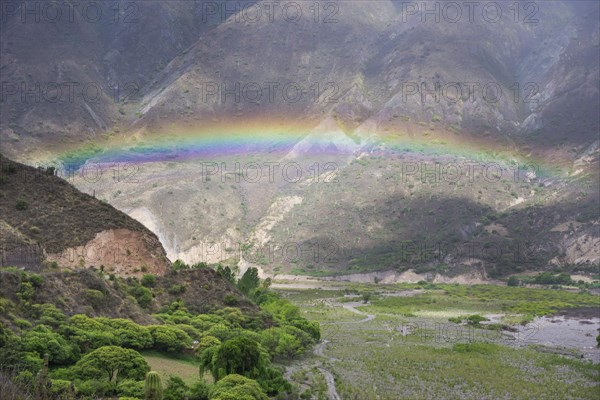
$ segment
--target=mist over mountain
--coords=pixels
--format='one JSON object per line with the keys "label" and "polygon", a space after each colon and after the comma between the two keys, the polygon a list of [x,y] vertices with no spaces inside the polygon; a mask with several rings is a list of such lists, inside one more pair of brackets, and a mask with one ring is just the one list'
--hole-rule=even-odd
{"label": "mist over mountain", "polygon": [[79,2],[73,11],[63,4],[59,18],[40,2],[3,3],[0,36],[1,107],[0,112],[1,153],[30,165],[55,165],[78,189],[102,199],[141,222],[158,237],[171,261],[228,263],[244,270],[254,265],[266,274],[337,275],[388,271],[394,280],[409,268],[418,273],[483,280],[520,271],[561,269],[582,273],[595,273],[600,259],[599,175],[600,43],[599,3],[593,1],[497,2],[470,7],[461,2],[411,1],[310,1],[257,1]]}

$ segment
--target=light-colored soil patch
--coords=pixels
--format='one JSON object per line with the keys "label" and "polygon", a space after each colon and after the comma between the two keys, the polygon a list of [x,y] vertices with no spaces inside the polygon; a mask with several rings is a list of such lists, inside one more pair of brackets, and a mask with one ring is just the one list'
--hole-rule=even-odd
{"label": "light-colored soil patch", "polygon": [[263,217],[263,218],[257,226],[251,238],[250,243],[255,242],[260,246],[262,246],[269,242],[271,238],[269,233],[278,222],[282,221],[287,213],[291,211],[294,206],[302,202],[302,197],[298,196],[287,196],[276,199],[269,209],[267,215]]}
{"label": "light-colored soil patch", "polygon": [[145,233],[126,229],[112,229],[97,233],[95,237],[84,245],[65,249],[60,253],[49,253],[46,258],[50,262],[56,261],[62,268],[74,269],[94,267],[99,268],[104,267],[105,271],[121,275],[142,275],[141,267],[145,267],[147,273],[162,275],[166,272],[166,260],[158,256],[158,249],[160,245],[156,239]]}

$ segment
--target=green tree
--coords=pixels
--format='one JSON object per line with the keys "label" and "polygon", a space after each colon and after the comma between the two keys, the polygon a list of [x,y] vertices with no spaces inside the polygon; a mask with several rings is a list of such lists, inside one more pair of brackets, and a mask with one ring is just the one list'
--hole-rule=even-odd
{"label": "green tree", "polygon": [[231,307],[226,307],[217,311],[218,315],[223,317],[227,323],[231,326],[241,326],[246,323],[247,319],[244,315],[239,308]]}
{"label": "green tree", "polygon": [[238,283],[238,287],[243,293],[247,295],[251,293],[251,291],[259,287],[260,281],[257,268],[253,267],[248,268],[241,278],[239,279]]}
{"label": "green tree", "polygon": [[262,286],[263,289],[267,290],[271,287],[272,283],[272,279],[269,277],[263,281],[261,286]]}
{"label": "green tree", "polygon": [[144,387],[144,400],[163,400],[163,391],[162,382],[160,377],[158,373],[154,371],[149,371],[146,375]]}
{"label": "green tree", "polygon": [[260,305],[264,311],[271,313],[279,322],[285,323],[285,322],[299,319],[303,319],[299,308],[288,301],[284,299],[276,298],[271,298],[270,300]]}
{"label": "green tree", "polygon": [[368,292],[366,292],[361,295],[363,303],[368,303],[372,296],[372,294]]}
{"label": "green tree", "polygon": [[74,383],[68,380],[55,379],[51,379],[51,385],[50,390],[52,399],[67,400],[76,400],[75,393]]}
{"label": "green tree", "polygon": [[146,287],[154,287],[157,279],[155,275],[149,274],[144,274],[141,280],[141,284]]}
{"label": "green tree", "polygon": [[215,346],[204,349],[199,357],[199,374],[201,379],[207,371],[212,373],[213,360],[216,353],[219,347]]}
{"label": "green tree", "polygon": [[70,341],[78,345],[80,349],[84,353],[99,347],[117,344],[117,340],[113,334],[104,324],[97,320],[82,314],[71,316],[68,323],[63,325],[63,333],[68,339]]}
{"label": "green tree", "polygon": [[233,374],[225,377],[215,384],[210,391],[210,400],[268,400],[267,396],[257,382],[246,377],[237,374]]}
{"label": "green tree", "polygon": [[201,330],[201,331],[205,331],[209,329],[213,326],[219,323],[224,323],[225,321],[223,317],[213,314],[201,314],[192,318],[191,323],[194,327]]}
{"label": "green tree", "polygon": [[213,336],[217,338],[222,341],[229,339],[232,335],[231,329],[226,325],[223,323],[219,323],[212,326],[207,330],[205,331],[205,335]]}
{"label": "green tree", "polygon": [[77,376],[83,379],[90,378],[94,378],[100,375],[104,375],[109,382],[116,382],[120,379],[128,378],[136,380],[142,380],[150,369],[146,361],[137,351],[116,346],[104,346],[93,351],[81,358],[74,367],[74,371]]}
{"label": "green tree", "polygon": [[35,380],[35,398],[39,400],[47,400],[50,394],[51,382],[48,375],[48,369],[49,355],[45,353],[44,357],[44,361],[42,369],[38,373]]}
{"label": "green tree", "polygon": [[203,381],[199,380],[190,387],[189,394],[189,400],[209,400],[209,388],[207,384]]}
{"label": "green tree", "polygon": [[177,352],[183,349],[191,346],[192,340],[186,332],[176,326],[160,325],[149,326],[149,327],[154,343],[154,347],[159,350],[170,352]]}
{"label": "green tree", "polygon": [[33,314],[40,324],[48,325],[54,328],[58,328],[59,327],[66,322],[67,318],[64,313],[60,310],[53,304],[47,303],[43,304],[34,304],[32,307]]}
{"label": "green tree", "polygon": [[5,346],[10,340],[11,334],[12,334],[10,330],[6,329],[0,321],[0,348]]}
{"label": "green tree", "polygon": [[147,327],[139,325],[130,320],[124,319],[99,318],[96,320],[108,328],[114,336],[118,346],[140,350],[152,348],[154,341],[149,329]]}
{"label": "green tree", "polygon": [[556,283],[558,284],[569,285],[573,284],[573,280],[572,280],[570,275],[566,273],[560,273],[556,278]]}
{"label": "green tree", "polygon": [[207,335],[205,335],[200,339],[198,344],[196,348],[196,353],[199,357],[201,355],[203,351],[207,349],[207,348],[220,346],[222,342],[217,338],[213,336]]}
{"label": "green tree", "polygon": [[189,389],[185,383],[180,377],[174,376],[170,376],[167,382],[167,386],[164,392],[164,397],[163,395],[164,400],[181,400],[186,398],[188,393]]}
{"label": "green tree", "polygon": [[130,294],[135,298],[137,302],[141,307],[146,308],[152,303],[152,292],[147,288],[141,285],[137,285],[130,289]]}
{"label": "green tree", "polygon": [[281,370],[277,368],[271,367],[267,367],[261,375],[257,380],[261,387],[266,393],[269,396],[276,396],[281,393],[286,392],[290,393],[292,391],[292,387],[290,383],[284,378]]}
{"label": "green tree", "polygon": [[186,263],[179,259],[172,263],[172,268],[174,271],[178,271],[184,269],[188,269],[189,267]]}
{"label": "green tree", "polygon": [[129,379],[123,379],[118,383],[117,388],[117,392],[119,396],[124,397],[129,397],[136,398],[140,399],[144,397],[144,381],[140,381]]}
{"label": "green tree", "polygon": [[289,322],[290,324],[299,329],[307,333],[316,341],[320,340],[321,335],[320,334],[320,327],[318,322],[314,321],[309,321],[305,319],[296,319]]}
{"label": "green tree", "polygon": [[15,206],[17,210],[27,210],[29,206],[28,202],[22,199],[17,199]]}
{"label": "green tree", "polygon": [[515,276],[510,276],[507,282],[507,285],[510,286],[514,287],[515,286],[519,286],[520,282],[518,278]]}
{"label": "green tree", "polygon": [[33,300],[36,294],[35,290],[32,284],[29,282],[24,281],[20,283],[18,288],[17,291],[17,297],[21,302],[26,303],[27,303]]}
{"label": "green tree", "polygon": [[26,352],[35,352],[41,357],[47,353],[51,364],[68,364],[75,361],[79,355],[79,351],[62,336],[54,331],[49,327],[44,325],[38,325],[38,326],[26,332],[23,336],[21,342],[22,349]]}
{"label": "green tree", "polygon": [[217,267],[216,272],[222,277],[228,281],[233,284],[235,284],[235,275],[231,269],[230,267],[223,267],[220,263]]}
{"label": "green tree", "polygon": [[300,341],[294,336],[290,334],[284,333],[280,335],[276,349],[276,353],[289,359],[301,354],[304,350]]}
{"label": "green tree", "polygon": [[92,289],[86,289],[84,292],[84,297],[94,308],[99,306],[103,304],[105,300],[105,294],[102,292],[98,290]]}
{"label": "green tree", "polygon": [[262,351],[258,342],[247,337],[242,336],[225,342],[217,348],[212,359],[211,372],[215,380],[219,380],[222,376],[221,371],[225,371],[225,375],[232,374],[239,374],[254,378],[258,377],[262,371],[268,364],[268,356]]}

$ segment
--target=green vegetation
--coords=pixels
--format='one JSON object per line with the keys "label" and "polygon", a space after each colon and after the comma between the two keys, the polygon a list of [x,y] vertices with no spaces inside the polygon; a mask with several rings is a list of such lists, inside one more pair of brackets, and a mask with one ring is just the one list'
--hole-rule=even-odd
{"label": "green vegetation", "polygon": [[600,298],[589,293],[547,289],[495,286],[497,285],[462,285],[441,284],[430,286],[430,290],[416,296],[406,297],[388,297],[372,301],[374,309],[381,312],[404,314],[418,314],[424,310],[444,312],[453,316],[461,315],[470,311],[476,313],[481,311],[493,313],[504,313],[512,315],[520,315],[522,322],[530,321],[536,316],[548,315],[561,309],[580,307],[600,307]]}
{"label": "green vegetation", "polygon": [[162,382],[160,377],[158,373],[154,371],[151,371],[147,373],[144,385],[144,400],[162,400],[163,396],[163,391]]}
{"label": "green vegetation", "polygon": [[156,283],[156,276],[151,274],[144,274],[141,280],[141,285],[147,287],[154,287]]}
{"label": "green vegetation", "polygon": [[[334,376],[337,391],[342,399],[370,399],[427,398],[470,399],[494,398],[544,399],[597,398],[600,379],[599,365],[579,359],[544,352],[537,347],[499,339],[499,333],[485,330],[490,325],[485,320],[488,312],[514,316],[518,322],[524,315],[516,316],[502,308],[528,309],[525,305],[529,297],[536,307],[545,300],[544,307],[586,307],[599,302],[598,297],[564,290],[517,288],[498,286],[435,285],[423,284],[375,285],[366,284],[341,286],[336,290],[280,290],[295,304],[301,307],[305,316],[321,323],[323,338],[329,342],[320,356],[302,360],[290,378],[308,393],[306,398],[326,398],[327,389],[324,376],[314,365],[320,365]],[[361,300],[360,295],[363,291],[372,293],[371,304],[355,307],[360,311],[375,315],[374,319],[359,324],[364,316],[354,314],[343,308],[345,295],[354,294],[360,296],[349,298],[355,303]],[[445,325],[450,332],[474,332],[449,339],[436,340],[437,324]],[[450,318],[465,325],[458,326],[445,322]],[[426,285],[426,290],[414,291]],[[402,327],[410,327],[406,332]],[[405,316],[411,312],[416,315]]]}
{"label": "green vegetation", "polygon": [[543,272],[533,276],[511,276],[507,283],[510,286],[518,286],[526,284],[554,285],[573,285],[576,283],[572,280],[570,275],[566,273],[554,274],[550,272]]}
{"label": "green vegetation", "polygon": [[249,268],[239,280],[237,285],[240,290],[245,294],[249,294],[250,292],[258,287],[260,283],[260,280],[258,276],[258,272],[257,268],[251,267],[253,268]]}
{"label": "green vegetation", "polygon": [[[0,297],[0,381],[5,380],[23,394],[23,398],[63,399],[67,393],[73,399],[117,396],[122,398],[175,400],[188,399],[267,399],[267,395],[295,399],[295,389],[283,376],[283,369],[276,363],[297,358],[308,352],[320,337],[319,324],[304,319],[298,308],[268,289],[270,282],[261,283],[255,270],[244,275],[239,283],[257,307],[246,312],[236,307],[226,307],[207,313],[192,313],[181,298],[161,307],[155,314],[146,314],[144,318],[154,324],[142,325],[126,319],[78,314],[68,316],[54,304],[43,302],[41,289],[48,276],[15,271],[8,278],[16,280],[15,301]],[[135,279],[111,278],[111,282],[149,310],[155,307],[154,297],[161,288],[182,285],[185,292],[192,289],[181,283],[162,283],[159,277],[145,274],[140,283]],[[102,306],[109,294],[108,289],[95,285],[82,291],[84,301],[95,306]]]}
{"label": "green vegetation", "polygon": [[244,399],[263,400],[268,400],[267,396],[262,391],[256,382],[243,376],[235,374],[231,374],[224,378],[213,387],[210,392],[210,398],[213,400],[240,400]]}
{"label": "green vegetation", "polygon": [[26,210],[30,207],[29,206],[28,202],[22,199],[17,199],[15,206],[16,209],[21,211]]}
{"label": "green vegetation", "polygon": [[193,385],[198,379],[198,361],[197,357],[189,353],[181,354],[167,354],[154,350],[147,350],[140,352],[153,371],[157,372],[164,382],[171,376],[179,376],[186,384]]}
{"label": "green vegetation", "polygon": [[140,354],[134,350],[124,348],[117,346],[103,346],[83,356],[76,364],[73,369],[73,374],[78,378],[84,379],[94,378],[103,375],[106,377],[108,382],[117,382],[121,379],[126,378],[137,380],[141,380],[149,370],[149,366]]}

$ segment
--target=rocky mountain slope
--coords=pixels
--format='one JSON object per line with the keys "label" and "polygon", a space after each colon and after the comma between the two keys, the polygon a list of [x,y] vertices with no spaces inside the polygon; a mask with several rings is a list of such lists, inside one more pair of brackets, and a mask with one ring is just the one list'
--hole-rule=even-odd
{"label": "rocky mountain slope", "polygon": [[[93,24],[82,18],[50,24],[23,23],[18,13],[3,24],[0,42],[3,101],[0,110],[0,149],[16,159],[32,164],[52,160],[105,173],[96,180],[80,170],[72,178],[73,184],[139,220],[157,235],[172,260],[238,263],[241,269],[253,264],[270,273],[342,274],[394,269],[453,274],[476,270],[483,278],[527,270],[564,269],[597,274],[600,255],[599,174],[600,42],[599,4],[591,1],[524,2],[497,2],[498,9],[461,10],[460,19],[443,2],[360,1],[278,3],[273,11],[271,2],[188,2],[184,1],[136,3],[135,13],[122,2],[103,2],[105,18]],[[97,82],[106,89],[96,102],[77,91],[72,101],[23,100],[21,82],[28,89],[41,82]],[[8,223],[0,227],[12,241],[33,241],[31,234]],[[270,178],[272,163],[302,169],[298,180],[278,171]],[[113,180],[115,169],[123,168],[136,179]],[[254,180],[248,174],[258,166],[262,179]],[[100,244],[112,239],[102,236],[88,239]],[[267,140],[252,139],[268,131]],[[136,23],[123,23],[135,15]]]}
{"label": "rocky mountain slope", "polygon": [[[206,313],[227,307],[223,300],[226,296],[236,302],[236,306],[246,312],[253,313],[257,312],[257,307],[245,297],[232,285],[214,271],[210,269],[177,271],[157,278],[153,291],[156,296],[151,296],[149,301],[145,303],[131,295],[140,284],[133,281],[119,278],[109,280],[96,271],[82,269],[72,272],[62,272],[54,271],[38,274],[38,282],[34,287],[34,292],[29,300],[39,304],[53,305],[69,316],[77,314],[85,314],[91,317],[101,316],[113,318],[127,318],[141,324],[157,323],[156,319],[150,314],[159,312],[162,307],[170,305],[178,299],[182,299],[188,308],[196,313]],[[0,306],[0,321],[10,327],[15,316],[23,313],[23,308],[17,306],[24,295],[22,282],[28,282],[32,275],[25,275],[20,271],[4,269],[0,273],[0,297],[4,298]],[[185,287],[185,292],[171,293],[167,290],[174,285]]]}
{"label": "rocky mountain slope", "polygon": [[20,266],[39,269],[43,263],[57,263],[59,267],[72,269],[93,267],[121,275],[139,275],[144,272],[159,274],[164,274],[170,266],[164,250],[155,235],[141,224],[108,204],[79,191],[62,178],[58,177],[52,169],[39,169],[14,162],[0,155],[1,174],[0,179],[0,217],[2,236],[2,252],[1,265]]}

